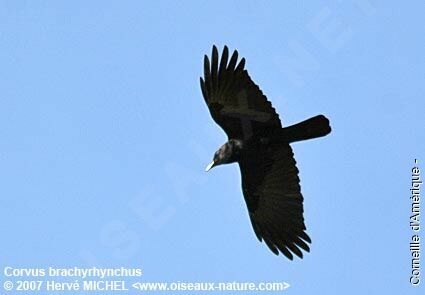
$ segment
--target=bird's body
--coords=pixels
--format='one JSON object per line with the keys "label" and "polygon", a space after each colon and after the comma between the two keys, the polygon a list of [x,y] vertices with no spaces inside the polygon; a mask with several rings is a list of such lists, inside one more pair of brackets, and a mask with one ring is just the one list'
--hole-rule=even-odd
{"label": "bird's body", "polygon": [[326,135],[331,131],[328,119],[322,115],[311,118],[298,124],[282,128],[278,114],[256,84],[252,81],[244,67],[245,63],[244,58],[237,64],[238,54],[236,50],[228,63],[228,50],[225,46],[219,65],[217,47],[213,47],[211,65],[206,55],[204,62],[204,79],[201,78],[201,87],[203,95],[213,118],[224,130],[228,136],[228,141],[215,153],[213,162],[207,167],[207,171],[213,167],[221,164],[238,163],[240,167],[242,178],[242,188],[253,228],[259,240],[264,240],[268,247],[276,254],[280,252],[291,260],[294,252],[298,257],[304,257],[300,249],[309,250],[310,237],[305,233],[305,226],[303,216],[303,198],[301,194],[297,169],[290,143]]}

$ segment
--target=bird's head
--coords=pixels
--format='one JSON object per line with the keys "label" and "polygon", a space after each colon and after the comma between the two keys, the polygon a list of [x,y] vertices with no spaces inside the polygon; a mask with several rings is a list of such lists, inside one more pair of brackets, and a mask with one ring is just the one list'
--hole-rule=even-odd
{"label": "bird's head", "polygon": [[240,145],[240,143],[233,140],[229,140],[216,151],[214,155],[213,160],[206,168],[205,171],[208,171],[214,167],[222,164],[226,164],[234,162],[237,160],[236,157],[239,153]]}

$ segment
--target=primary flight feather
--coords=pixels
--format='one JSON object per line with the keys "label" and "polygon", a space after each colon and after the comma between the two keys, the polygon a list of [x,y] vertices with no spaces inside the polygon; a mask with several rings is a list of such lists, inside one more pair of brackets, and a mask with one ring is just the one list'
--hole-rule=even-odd
{"label": "primary flight feather", "polygon": [[228,141],[215,153],[212,163],[207,167],[207,171],[218,165],[238,162],[242,178],[242,188],[252,225],[257,238],[264,241],[273,253],[277,254],[281,253],[292,260],[294,254],[302,258],[304,253],[300,249],[309,252],[311,240],[307,234],[303,216],[303,199],[299,183],[298,171],[292,150],[289,144],[293,142],[324,136],[330,133],[331,129],[327,118],[322,115],[317,116],[283,129],[279,116],[258,86],[254,83],[245,69],[245,61],[243,57],[238,63],[238,53],[235,49],[229,60],[229,49],[225,46],[219,60],[217,47],[213,46],[211,61],[205,55],[204,62],[204,78],[200,78],[200,83],[203,96],[214,121],[223,128],[228,137]]}

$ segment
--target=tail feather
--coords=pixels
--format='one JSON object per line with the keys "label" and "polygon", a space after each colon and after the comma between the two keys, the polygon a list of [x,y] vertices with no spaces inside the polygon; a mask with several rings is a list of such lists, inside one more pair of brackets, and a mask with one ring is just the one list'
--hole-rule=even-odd
{"label": "tail feather", "polygon": [[331,128],[328,119],[323,115],[319,115],[288,127],[286,127],[281,129],[279,133],[280,139],[290,143],[298,141],[311,139],[319,137],[323,137],[331,132]]}

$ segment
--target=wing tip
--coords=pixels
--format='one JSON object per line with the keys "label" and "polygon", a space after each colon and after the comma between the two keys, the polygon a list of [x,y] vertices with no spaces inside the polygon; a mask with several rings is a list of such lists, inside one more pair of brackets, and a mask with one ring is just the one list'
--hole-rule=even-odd
{"label": "wing tip", "polygon": [[217,45],[213,45],[212,52],[212,56],[213,56],[217,57],[218,55],[218,50],[216,46]]}
{"label": "wing tip", "polygon": [[312,240],[311,239],[305,231],[302,231],[302,232],[298,234],[300,238],[304,240],[306,242],[310,244],[312,243]]}
{"label": "wing tip", "polygon": [[205,71],[209,72],[210,68],[210,63],[209,59],[207,55],[204,55],[204,71]]}
{"label": "wing tip", "polygon": [[242,58],[239,63],[238,66],[237,66],[235,71],[239,71],[248,72],[245,70],[244,69],[246,61],[245,58]]}

